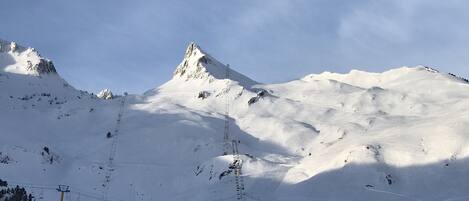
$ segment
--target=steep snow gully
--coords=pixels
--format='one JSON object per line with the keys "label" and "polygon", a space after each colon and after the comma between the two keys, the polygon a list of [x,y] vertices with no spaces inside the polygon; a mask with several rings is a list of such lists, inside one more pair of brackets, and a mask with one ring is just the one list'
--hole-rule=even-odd
{"label": "steep snow gully", "polygon": [[0,40],[0,148],[0,190],[21,185],[36,200],[60,200],[60,190],[65,192],[64,200],[143,201],[159,200],[172,201],[226,201],[231,200],[260,201],[317,201],[383,200],[460,201],[469,199],[469,132],[469,83],[467,79],[423,66],[398,68],[381,73],[372,73],[354,70],[346,74],[329,73],[313,74],[286,83],[264,84],[254,81],[215,59],[193,42],[189,45],[171,80],[140,95],[117,96],[107,89],[96,95],[76,89],[63,80],[51,61],[43,57],[33,48],[25,48],[13,42]]}

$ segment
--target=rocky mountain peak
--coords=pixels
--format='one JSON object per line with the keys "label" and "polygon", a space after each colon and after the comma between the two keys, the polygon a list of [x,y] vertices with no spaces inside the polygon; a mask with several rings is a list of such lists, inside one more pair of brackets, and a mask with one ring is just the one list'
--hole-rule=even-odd
{"label": "rocky mountain peak", "polygon": [[256,82],[245,76],[237,72],[230,68],[228,64],[223,64],[200,48],[201,47],[192,41],[187,48],[182,62],[178,65],[174,73],[173,79],[180,80],[188,81],[195,80],[204,80],[210,82],[217,80],[227,79],[238,82],[241,86],[249,87],[257,83]]}
{"label": "rocky mountain peak", "polygon": [[107,100],[112,99],[113,99],[114,96],[112,92],[110,91],[112,90],[106,89],[105,89],[101,91],[97,94],[98,99],[99,98]]}
{"label": "rocky mountain peak", "polygon": [[6,41],[0,39],[0,55],[1,59],[0,64],[0,69],[6,72],[12,73],[19,74],[31,75],[36,76],[48,74],[57,74],[57,72],[52,61],[48,59],[44,58],[33,48],[29,47],[27,48],[19,45],[13,41]]}

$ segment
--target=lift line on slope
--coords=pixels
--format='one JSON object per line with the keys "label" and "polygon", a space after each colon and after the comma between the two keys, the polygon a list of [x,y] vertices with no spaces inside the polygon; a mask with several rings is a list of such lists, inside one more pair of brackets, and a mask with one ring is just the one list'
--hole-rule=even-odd
{"label": "lift line on slope", "polygon": [[245,194],[244,189],[245,191],[244,180],[242,174],[242,160],[239,154],[238,145],[238,141],[234,139],[230,141],[230,107],[229,90],[230,68],[228,63],[226,66],[225,78],[227,79],[227,85],[225,97],[225,105],[224,136],[224,148],[223,155],[227,155],[231,147],[234,160],[232,166],[234,171],[235,179],[236,196],[237,200],[245,200]]}
{"label": "lift line on slope", "polygon": [[110,153],[106,170],[107,170],[105,176],[105,182],[103,185],[104,189],[103,194],[103,200],[108,201],[108,195],[109,187],[112,175],[112,173],[115,169],[114,161],[117,150],[119,135],[122,116],[123,116],[125,107],[126,96],[124,96],[120,101],[120,106],[116,123],[115,127],[114,132],[112,135],[113,140],[112,141]]}
{"label": "lift line on slope", "polygon": [[223,146],[224,152],[223,150],[223,155],[227,155],[230,149],[230,130],[229,119],[230,113],[229,109],[230,106],[228,94],[229,90],[229,81],[230,73],[229,64],[227,64],[226,68],[225,77],[227,81],[227,85],[225,97],[225,111],[224,118],[225,116],[224,123],[224,136],[223,140],[224,144]]}

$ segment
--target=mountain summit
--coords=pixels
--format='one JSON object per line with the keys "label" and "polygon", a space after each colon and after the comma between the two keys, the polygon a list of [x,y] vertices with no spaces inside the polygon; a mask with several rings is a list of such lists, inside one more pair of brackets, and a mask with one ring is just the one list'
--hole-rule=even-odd
{"label": "mountain summit", "polygon": [[0,39],[0,67],[3,71],[18,74],[31,75],[36,76],[50,74],[54,75],[58,73],[57,72],[51,60],[43,58],[34,48],[27,48],[17,45],[16,42],[5,41]]}
{"label": "mountain summit", "polygon": [[206,82],[210,83],[216,80],[220,80],[227,79],[238,82],[240,85],[248,88],[257,83],[249,78],[235,71],[228,66],[220,62],[216,59],[208,54],[203,50],[195,43],[191,42],[187,48],[182,62],[178,65],[174,73],[173,79],[186,81],[197,80]]}
{"label": "mountain summit", "polygon": [[[81,93],[72,87],[63,79],[59,75],[56,70],[52,61],[41,56],[35,48],[19,46],[16,42],[3,40],[0,39],[0,84],[0,91],[4,92],[13,98],[28,99],[39,94],[46,94],[57,99],[67,97],[74,96]],[[44,98],[31,105],[37,106]]]}

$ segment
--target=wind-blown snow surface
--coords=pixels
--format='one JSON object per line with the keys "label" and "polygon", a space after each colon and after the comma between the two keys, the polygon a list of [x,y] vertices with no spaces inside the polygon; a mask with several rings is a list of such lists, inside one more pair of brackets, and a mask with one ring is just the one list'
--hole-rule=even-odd
{"label": "wind-blown snow surface", "polygon": [[1,41],[0,70],[0,178],[14,185],[18,184],[26,187],[39,200],[57,200],[59,195],[54,189],[59,183],[71,186],[70,200],[155,200],[194,201],[236,200],[236,191],[233,173],[229,173],[233,155],[224,155],[224,114],[229,106],[230,140],[238,140],[243,162],[242,168],[245,185],[245,200],[277,200],[281,201],[344,200],[469,200],[469,158],[469,84],[461,79],[423,67],[400,68],[382,73],[372,73],[353,71],[347,74],[324,73],[281,84],[260,84],[230,69],[203,51],[195,43],[189,46],[184,58],[169,82],[142,95],[131,95],[104,100],[70,86],[49,66],[48,71],[28,67],[45,60],[30,48],[18,48],[12,52],[9,42]]}

